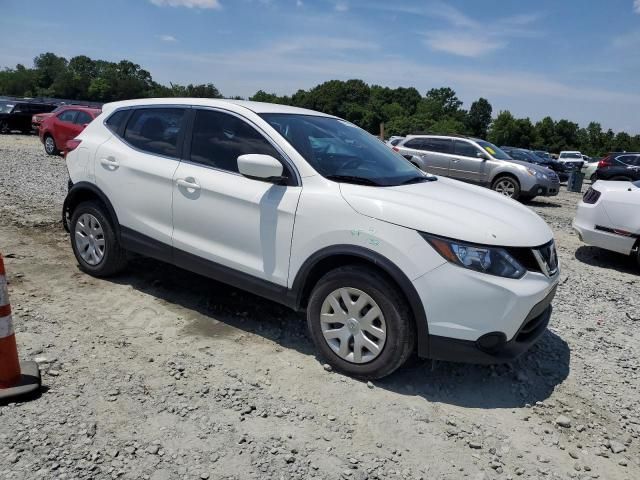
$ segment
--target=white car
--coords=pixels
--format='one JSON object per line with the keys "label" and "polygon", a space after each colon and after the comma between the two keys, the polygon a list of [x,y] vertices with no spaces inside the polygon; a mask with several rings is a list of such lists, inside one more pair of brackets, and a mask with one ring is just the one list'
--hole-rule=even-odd
{"label": "white car", "polygon": [[380,378],[396,370],[412,355],[447,360],[486,363],[506,362],[523,353],[543,334],[548,323],[559,274],[553,235],[547,224],[531,210],[492,191],[424,173],[369,134],[349,122],[317,112],[282,105],[224,100],[170,98],[137,100],[106,104],[102,113],[70,145],[66,159],[71,186],[62,213],[71,234],[71,245],[81,270],[95,276],[113,275],[125,267],[128,251],[153,257],[260,295],[306,313],[309,330],[317,348],[332,366],[359,378]]}
{"label": "white car", "polygon": [[585,162],[584,156],[578,151],[561,151],[558,157],[559,162],[573,166],[579,169],[581,169]]}
{"label": "white car", "polygon": [[640,181],[632,182],[598,180],[588,189],[579,205],[573,222],[573,226],[582,241],[587,244],[627,255],[633,255],[640,266]]}

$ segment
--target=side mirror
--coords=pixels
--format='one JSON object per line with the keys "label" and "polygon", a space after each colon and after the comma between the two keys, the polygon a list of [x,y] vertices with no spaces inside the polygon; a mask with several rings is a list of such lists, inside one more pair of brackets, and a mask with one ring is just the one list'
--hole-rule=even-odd
{"label": "side mirror", "polygon": [[489,158],[489,157],[486,153],[478,151],[476,155],[477,157],[483,160],[488,160]]}
{"label": "side mirror", "polygon": [[279,184],[281,184],[287,180],[283,175],[283,164],[270,155],[258,154],[246,154],[238,157],[237,160],[239,173],[248,178]]}

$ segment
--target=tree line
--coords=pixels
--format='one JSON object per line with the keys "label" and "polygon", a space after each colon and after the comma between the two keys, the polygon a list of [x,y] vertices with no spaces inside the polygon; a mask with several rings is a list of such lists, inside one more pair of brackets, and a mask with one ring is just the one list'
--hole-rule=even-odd
{"label": "tree line", "polygon": [[[610,151],[640,151],[640,135],[632,136],[625,132],[614,133],[611,129],[604,131],[599,123],[591,121],[585,129],[566,119],[556,121],[548,116],[535,123],[528,118],[516,118],[508,111],[501,111],[493,118],[493,108],[487,99],[478,98],[467,111],[453,89],[447,87],[432,88],[423,95],[413,87],[392,88],[368,84],[361,80],[354,79],[346,81],[330,80],[307,90],[300,89],[292,95],[281,96],[260,90],[251,96],[250,100],[284,104],[317,110],[344,118],[375,134],[380,132],[380,124],[384,123],[386,136],[422,133],[463,134],[484,138],[496,144],[558,152],[562,150],[578,150],[594,157]],[[222,94],[213,84],[183,85],[171,83],[167,86],[154,81],[150,73],[139,65],[127,60],[116,62],[92,59],[83,55],[67,59],[49,52],[36,56],[31,68],[20,64],[0,71],[0,95],[27,97],[51,97],[88,101],[107,102],[134,98],[157,97],[180,97],[223,98]]]}

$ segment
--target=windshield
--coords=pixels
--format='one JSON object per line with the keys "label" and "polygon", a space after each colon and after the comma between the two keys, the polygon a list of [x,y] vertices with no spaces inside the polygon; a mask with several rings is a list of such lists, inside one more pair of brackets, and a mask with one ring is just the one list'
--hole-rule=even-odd
{"label": "windshield", "polygon": [[10,113],[15,105],[15,104],[12,103],[0,102],[0,113]]}
{"label": "windshield", "polygon": [[417,183],[435,178],[428,176],[376,138],[353,124],[336,118],[308,115],[268,113],[260,115],[291,144],[309,163],[316,171],[326,178],[340,182],[355,183],[377,186],[394,186],[411,183]]}
{"label": "windshield", "polygon": [[486,151],[493,157],[500,160],[513,160],[509,155],[493,144],[489,142],[482,140],[477,140],[476,143],[480,146]]}
{"label": "windshield", "polygon": [[560,156],[560,158],[565,158],[578,159],[582,160],[583,159],[581,154],[579,153],[562,153]]}

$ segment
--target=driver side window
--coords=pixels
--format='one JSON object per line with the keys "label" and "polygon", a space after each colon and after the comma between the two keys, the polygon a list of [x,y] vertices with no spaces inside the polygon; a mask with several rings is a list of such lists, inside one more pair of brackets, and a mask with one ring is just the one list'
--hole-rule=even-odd
{"label": "driver side window", "polygon": [[474,158],[478,158],[477,155],[481,151],[470,143],[465,141],[457,140],[456,139],[454,147],[455,154],[457,155]]}
{"label": "driver side window", "polygon": [[237,157],[246,154],[262,154],[269,155],[281,161],[282,157],[276,149],[253,127],[244,121],[232,115],[216,111],[206,110],[197,110],[194,123],[191,143],[190,158],[192,162],[223,170],[238,173]]}

